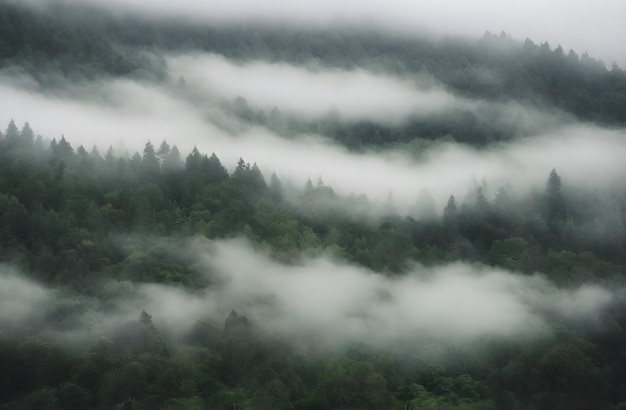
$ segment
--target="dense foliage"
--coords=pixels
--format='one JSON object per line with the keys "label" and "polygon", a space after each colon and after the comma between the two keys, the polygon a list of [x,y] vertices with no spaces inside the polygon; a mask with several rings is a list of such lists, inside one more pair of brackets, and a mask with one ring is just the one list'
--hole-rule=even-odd
{"label": "dense foliage", "polygon": [[[72,147],[64,138],[49,142],[35,136],[27,123],[20,132],[12,121],[0,139],[1,247],[3,260],[19,266],[39,281],[113,302],[122,288],[102,290],[102,278],[112,278],[118,283],[157,282],[200,288],[206,285],[194,271],[194,258],[165,254],[156,242],[129,240],[120,245],[120,237],[139,232],[146,237],[203,235],[213,239],[243,235],[287,263],[303,252],[330,252],[389,275],[401,274],[410,260],[432,265],[461,258],[499,266],[523,274],[541,270],[564,287],[590,280],[618,284],[624,273],[624,231],[616,232],[609,243],[585,239],[586,221],[598,215],[585,210],[595,206],[593,198],[568,197],[556,170],[547,177],[546,189],[513,212],[506,205],[508,193],[503,189],[495,201],[486,201],[479,184],[461,205],[452,196],[444,210],[422,219],[390,217],[376,224],[329,216],[320,217],[311,212],[297,212],[282,197],[281,181],[275,175],[267,185],[258,167],[241,160],[230,175],[215,155],[207,156],[195,149],[183,160],[177,149],[163,142],[157,150],[148,141],[142,154],[127,158]],[[2,400],[8,408],[75,408],[120,406],[126,408],[230,408],[231,403],[269,409],[382,408],[611,408],[626,400],[623,382],[624,312],[613,311],[596,330],[562,328],[553,338],[532,343],[501,342],[483,348],[494,350],[488,355],[452,351],[441,362],[377,352],[358,344],[341,353],[312,357],[295,353],[284,340],[269,340],[258,333],[263,324],[251,324],[233,311],[223,326],[200,319],[184,344],[169,346],[147,312],[137,312],[137,321],[129,323],[125,331],[77,351],[66,351],[38,337],[35,330],[3,333],[0,348],[2,367]],[[333,194],[330,187],[310,185],[300,193],[310,201]],[[46,317],[62,324],[77,306],[52,307]]]}
{"label": "dense foliage", "polygon": [[[27,122],[20,128],[12,120],[0,134],[0,269],[16,269],[26,278],[60,292],[58,299],[42,308],[39,321],[0,328],[0,409],[337,409],[625,409],[626,401],[626,313],[620,300],[588,327],[560,321],[549,335],[530,340],[488,340],[474,349],[450,348],[444,356],[427,357],[355,343],[330,352],[302,352],[237,311],[223,318],[200,317],[189,332],[176,339],[159,327],[159,317],[139,308],[134,319],[97,341],[57,344],[49,329],[63,333],[91,311],[114,312],[137,284],[164,284],[191,292],[211,287],[192,252],[171,252],[162,240],[247,238],[255,249],[290,267],[304,256],[329,256],[392,278],[401,277],[416,266],[440,266],[457,260],[504,269],[524,277],[540,272],[562,290],[588,283],[621,290],[626,272],[626,188],[618,185],[607,191],[588,192],[571,186],[554,170],[547,175],[544,189],[523,196],[510,186],[499,187],[495,196],[485,194],[490,181],[473,181],[463,199],[451,195],[445,207],[437,210],[429,192],[416,187],[414,208],[400,216],[391,204],[383,216],[369,217],[367,197],[341,197],[321,181],[294,189],[283,186],[279,174],[265,178],[260,165],[239,161],[230,173],[217,156],[197,150],[185,154],[166,142],[146,142],[143,152],[128,156],[73,145],[64,138],[50,140],[35,134]],[[438,41],[335,28],[326,30],[256,27],[251,25],[210,27],[169,20],[147,20],[50,2],[53,13],[0,1],[0,66],[3,76],[31,75],[37,89],[62,94],[67,84],[119,77],[162,83],[168,77],[164,53],[198,51],[218,53],[238,61],[257,60],[348,69],[360,67],[379,73],[409,76],[426,75],[462,96],[498,104],[515,101],[546,109],[556,107],[575,119],[619,127],[626,125],[626,73],[616,65],[609,70],[600,60],[527,40],[521,44],[505,34],[488,34],[476,41],[452,38]],[[411,119],[401,124],[387,125],[366,121],[344,122],[332,117],[317,121],[292,118],[278,112],[253,112],[241,98],[223,104],[242,121],[263,125],[281,134],[321,133],[353,150],[402,144],[428,144],[427,139],[447,138],[477,146],[524,136],[523,130],[481,121],[468,113]]]}

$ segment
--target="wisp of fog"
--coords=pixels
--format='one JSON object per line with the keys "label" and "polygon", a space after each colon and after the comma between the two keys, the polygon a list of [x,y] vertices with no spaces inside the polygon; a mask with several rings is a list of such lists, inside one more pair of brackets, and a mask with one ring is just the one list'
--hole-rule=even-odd
{"label": "wisp of fog", "polygon": [[24,278],[17,269],[6,265],[0,265],[0,335],[2,335],[5,331],[23,327],[31,321],[42,319],[46,307],[51,303],[53,297],[52,292],[35,283]]}
{"label": "wisp of fog", "polygon": [[360,120],[367,119],[382,123],[394,123],[406,119],[409,115],[426,116],[452,109],[463,109],[470,104],[447,92],[442,85],[424,76],[408,79],[379,76],[361,69],[350,70],[308,69],[287,64],[268,63],[260,61],[237,65],[220,55],[187,55],[168,58],[168,65],[173,73],[179,73],[194,87],[205,93],[216,94],[225,99],[232,100],[238,96],[244,97],[253,110],[264,110],[268,113],[275,107],[286,113],[311,119],[320,118],[336,111],[345,120]]}

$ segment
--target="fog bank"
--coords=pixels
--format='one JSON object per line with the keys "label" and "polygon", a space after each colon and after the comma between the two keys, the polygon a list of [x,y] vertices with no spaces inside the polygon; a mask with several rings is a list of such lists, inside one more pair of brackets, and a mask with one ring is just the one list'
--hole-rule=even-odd
{"label": "fog bank", "polygon": [[[218,98],[196,98],[173,85],[125,80],[102,81],[80,86],[68,86],[63,95],[38,90],[28,79],[6,75],[0,78],[0,92],[4,97],[0,103],[0,124],[7,124],[13,117],[19,126],[28,120],[35,132],[49,138],[65,137],[76,148],[82,143],[88,150],[96,144],[103,153],[111,145],[141,152],[147,140],[157,145],[164,140],[176,145],[185,156],[194,146],[208,154],[214,152],[231,172],[240,157],[249,162],[258,164],[267,182],[273,171],[287,184],[303,189],[307,180],[316,181],[320,178],[338,194],[344,196],[365,194],[372,202],[384,203],[391,193],[399,214],[405,215],[424,187],[432,193],[437,209],[442,209],[451,193],[459,199],[464,197],[472,180],[486,180],[491,190],[484,193],[491,199],[499,186],[510,183],[518,194],[524,195],[534,189],[542,190],[551,168],[557,169],[565,186],[583,189],[603,189],[613,186],[626,176],[626,138],[624,129],[608,129],[572,121],[558,125],[561,118],[550,120],[544,131],[533,136],[491,145],[480,150],[444,139],[433,144],[420,140],[418,134],[412,144],[355,153],[320,135],[301,135],[291,138],[281,137],[263,126],[242,122],[217,102]],[[498,110],[485,109],[495,118],[514,118],[521,123],[541,124],[543,118],[520,106],[504,105]],[[308,72],[288,67],[287,71],[309,76],[311,84],[325,84],[333,74]],[[372,81],[390,85],[372,77],[364,83],[355,78],[355,89]],[[378,110],[379,104],[369,102],[362,106],[370,110]],[[359,100],[359,93],[342,98]],[[263,104],[262,92],[253,97]],[[331,93],[330,80],[324,92]],[[390,87],[391,95],[398,91]]]}
{"label": "fog bank", "polygon": [[[2,312],[13,311],[12,322],[26,328],[43,312],[58,311],[62,304],[74,306],[74,318],[64,321],[62,330],[51,320],[40,334],[66,344],[88,343],[103,336],[107,337],[126,324],[137,320],[142,309],[150,313],[157,328],[173,342],[184,336],[198,320],[210,320],[219,325],[233,309],[249,318],[261,332],[305,350],[323,351],[339,349],[356,342],[380,349],[408,348],[415,352],[430,351],[438,346],[471,348],[474,342],[496,339],[533,338],[549,335],[553,326],[561,321],[583,324],[596,321],[615,300],[613,292],[592,284],[569,290],[559,289],[542,275],[525,276],[501,270],[460,262],[433,268],[415,267],[406,275],[389,277],[327,257],[305,258],[293,266],[278,263],[243,240],[210,241],[194,239],[185,243],[185,251],[199,258],[195,268],[212,282],[207,288],[193,291],[174,286],[108,281],[100,294],[114,297],[116,310],[102,311],[97,301],[53,293],[26,279],[20,279],[4,269],[0,278],[3,291],[0,305]],[[180,252],[179,245],[162,240],[170,252]],[[7,323],[8,314],[0,316],[3,325]]]}
{"label": "fog bank", "polygon": [[360,69],[346,71],[298,67],[287,64],[268,63],[260,61],[243,64],[236,64],[221,56],[212,54],[203,54],[171,57],[167,60],[172,73],[183,75],[189,87],[204,93],[215,94],[230,101],[239,96],[243,97],[254,111],[263,110],[269,114],[276,106],[281,112],[306,118],[310,120],[334,114],[347,121],[367,120],[387,124],[391,124],[406,120],[409,116],[426,117],[430,115],[455,109],[469,109],[470,103],[448,93],[443,86],[430,78],[417,76],[411,79],[382,76]]}

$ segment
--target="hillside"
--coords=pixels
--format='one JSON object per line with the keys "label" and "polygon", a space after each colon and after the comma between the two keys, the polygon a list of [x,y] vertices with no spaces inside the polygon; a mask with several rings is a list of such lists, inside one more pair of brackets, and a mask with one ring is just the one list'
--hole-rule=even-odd
{"label": "hillside", "polygon": [[7,124],[0,134],[0,409],[445,409],[620,409],[626,407],[626,318],[624,300],[626,265],[626,71],[588,56],[540,41],[519,41],[504,33],[477,38],[417,36],[361,27],[304,27],[247,23],[220,24],[118,12],[100,7],[53,1],[37,7],[0,2],[0,120]]}

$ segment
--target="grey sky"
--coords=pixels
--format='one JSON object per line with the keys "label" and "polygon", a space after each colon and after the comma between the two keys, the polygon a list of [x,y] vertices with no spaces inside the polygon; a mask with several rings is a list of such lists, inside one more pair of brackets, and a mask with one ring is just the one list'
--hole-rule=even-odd
{"label": "grey sky", "polygon": [[[566,51],[572,48],[579,54],[588,51],[592,56],[603,59],[608,66],[614,61],[625,67],[626,61],[626,0],[477,0],[473,1],[457,0],[426,1],[422,0],[326,0],[306,1],[268,0],[262,2],[250,0],[235,0],[216,2],[201,0],[156,1],[152,0],[64,0],[69,3],[88,3],[102,5],[108,8],[154,15],[165,15],[222,22],[248,20],[298,24],[362,24],[375,25],[387,29],[436,34],[457,34],[479,37],[487,30],[497,33],[504,31],[521,40],[528,37],[539,43],[547,41],[555,48],[559,43]],[[26,0],[36,4],[52,0]]]}

